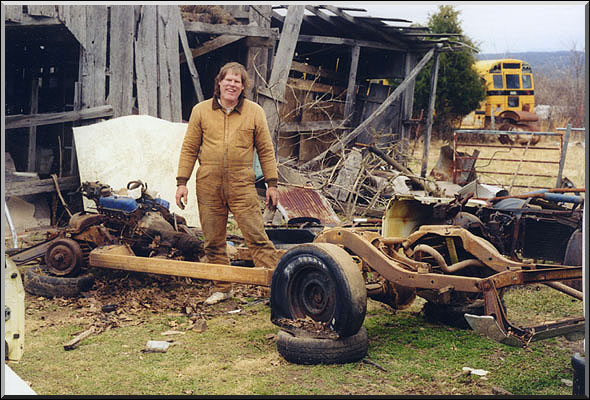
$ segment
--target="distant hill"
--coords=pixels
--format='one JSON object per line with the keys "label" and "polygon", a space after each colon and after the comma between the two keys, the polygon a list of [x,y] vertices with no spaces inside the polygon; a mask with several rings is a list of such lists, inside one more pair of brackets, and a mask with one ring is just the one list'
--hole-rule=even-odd
{"label": "distant hill", "polygon": [[[528,62],[533,69],[533,72],[541,72],[554,69],[556,68],[561,69],[571,64],[571,51],[558,51],[554,52],[525,52],[503,53],[495,53],[477,54],[476,57],[479,60],[484,60],[506,58],[513,58],[522,60]],[[585,59],[585,52],[578,52]]]}

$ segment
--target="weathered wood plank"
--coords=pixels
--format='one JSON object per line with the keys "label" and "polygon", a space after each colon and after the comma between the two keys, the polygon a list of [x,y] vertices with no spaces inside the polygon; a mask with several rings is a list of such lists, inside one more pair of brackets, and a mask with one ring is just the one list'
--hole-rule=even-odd
{"label": "weathered wood plank", "polygon": [[324,36],[306,35],[300,35],[298,39],[299,42],[303,42],[334,45],[358,46],[365,47],[388,50],[395,51],[404,51],[406,50],[397,46],[386,43],[369,41],[335,37]]}
{"label": "weathered wood plank", "polygon": [[362,160],[362,156],[360,150],[353,148],[347,155],[341,168],[334,182],[327,191],[335,198],[340,201],[346,201],[350,193],[353,189],[355,180],[359,174]]}
{"label": "weathered wood plank", "polygon": [[114,115],[113,107],[109,105],[102,106],[84,109],[77,111],[54,113],[50,113],[23,115],[24,114],[5,116],[5,129],[11,129],[35,126],[49,125],[67,122],[100,118],[109,117]]}
{"label": "weathered wood plank", "polygon": [[282,124],[280,130],[282,133],[305,132],[310,132],[326,130],[337,129],[349,129],[351,128],[345,125],[346,120],[336,120],[330,121],[317,121],[295,122],[291,122]]}
{"label": "weathered wood plank", "polygon": [[[107,246],[90,251],[89,256],[89,266],[123,270],[194,278],[201,279],[269,286],[273,271],[265,268],[253,268],[207,263],[143,257],[121,254],[116,254],[118,246]],[[110,252],[111,248],[115,251]]]}
{"label": "weathered wood plank", "polygon": [[106,97],[106,48],[108,11],[106,6],[84,6],[87,12],[86,37],[86,42],[82,51],[81,67],[82,71],[80,80],[82,91],[81,96],[82,102],[81,107],[85,108],[104,105]]}
{"label": "weathered wood plank", "polygon": [[329,85],[316,82],[312,80],[308,80],[293,78],[289,77],[286,85],[294,89],[313,92],[324,93],[332,93],[336,94],[341,92],[345,89],[342,87]]}
{"label": "weathered wood plank", "polygon": [[[249,75],[251,85],[248,89],[247,96],[255,101],[258,101],[257,87],[263,87],[269,76],[268,66],[269,57],[272,53],[276,41],[270,38],[252,37],[247,37],[246,44],[248,51],[246,65],[246,69]],[[251,5],[248,8],[248,21],[250,25],[257,25],[264,28],[270,28],[270,23],[272,11],[272,6],[268,5],[257,6]]]}
{"label": "weathered wood plank", "polygon": [[[269,77],[268,87],[276,98],[283,98],[290,69],[297,42],[298,37],[305,6],[299,5],[290,5],[284,22],[280,40],[274,60],[270,78]],[[273,99],[267,98],[263,98],[261,104],[266,114],[269,128],[273,141],[276,144],[278,121],[279,123],[279,116]]]}
{"label": "weathered wood plank", "polygon": [[[34,179],[23,181],[6,182],[5,187],[5,197],[20,196],[42,193],[50,193],[56,191],[54,180],[50,178],[48,179]],[[67,192],[76,190],[80,185],[79,176],[74,176],[70,177],[66,177],[58,178],[58,183],[60,190],[63,194]]]}
{"label": "weathered wood plank", "polygon": [[[408,87],[402,96],[402,113],[401,117],[402,121],[406,121],[412,118],[413,105],[415,86],[415,81],[414,81],[408,85]],[[411,126],[402,122],[401,132],[402,132],[400,144],[400,155],[408,154],[408,149]],[[416,55],[413,53],[407,52],[405,56],[404,75],[408,74],[416,64]]]}
{"label": "weathered wood plank", "polygon": [[[157,41],[156,48],[158,53],[157,57],[158,79],[157,83],[158,91],[158,117],[165,120],[172,121],[171,95],[172,91],[171,70],[168,64],[168,55],[169,49],[175,45],[178,51],[178,31],[174,31],[174,39],[173,43],[168,43],[170,22],[168,15],[169,6],[157,6],[157,15],[156,19],[157,23]],[[176,57],[177,62],[179,56]]]}
{"label": "weathered wood plank", "polygon": [[341,150],[342,148],[359,135],[364,132],[367,127],[375,120],[381,116],[384,112],[401,94],[416,77],[421,70],[432,57],[436,49],[432,48],[421,60],[405,79],[373,113],[352,131],[344,135],[340,140],[333,143],[328,149],[312,159],[303,164],[302,168],[310,168],[316,165],[329,152],[334,153]]}
{"label": "weathered wood plank", "polygon": [[180,64],[182,64],[183,57],[185,63],[186,61],[189,70],[195,91],[197,102],[200,102],[204,100],[204,96],[201,87],[199,75],[193,60],[195,56],[187,57],[187,55],[191,54],[191,50],[188,41],[187,35],[184,26],[181,14],[180,13],[180,9],[177,7],[175,10],[179,35],[183,49],[183,53],[180,58]]}
{"label": "weathered wood plank", "polygon": [[158,80],[156,41],[157,42],[156,16],[157,12],[157,6],[151,5],[142,5],[137,7],[139,22],[137,37],[135,44],[135,54],[137,97],[139,114],[148,115],[158,118],[158,106],[157,102],[158,96],[156,83]]}
{"label": "weathered wood plank", "polygon": [[132,66],[134,61],[133,52],[134,31],[135,27],[134,20],[134,10],[133,6],[125,5],[114,5],[110,7],[111,13],[110,36],[110,69],[109,92],[107,101],[113,108],[113,116],[118,117],[132,114],[133,105],[133,70]]}
{"label": "weathered wood plank", "polygon": [[222,35],[206,42],[202,45],[197,48],[187,51],[181,55],[180,60],[180,64],[187,62],[186,54],[190,53],[192,55],[192,59],[203,55],[235,42],[244,38],[244,36],[228,35]]}
{"label": "weathered wood plank", "polygon": [[58,19],[61,20],[76,38],[82,47],[86,47],[87,35],[86,28],[87,8],[77,5],[58,5]]}
{"label": "weathered wood plank", "polygon": [[4,18],[5,22],[13,21],[14,22],[19,22],[22,20],[23,14],[22,9],[23,11],[23,6],[21,5],[4,5],[4,9],[5,13],[4,14]]}
{"label": "weathered wood plank", "polygon": [[432,128],[435,103],[437,82],[438,78],[439,62],[439,52],[435,50],[434,58],[433,73],[432,71],[429,99],[429,105],[427,117],[426,127],[426,131],[424,135],[424,144],[422,164],[421,171],[421,177],[425,177],[428,163],[429,149]]}
{"label": "weathered wood plank", "polygon": [[185,30],[190,32],[205,33],[221,35],[225,34],[243,36],[254,36],[277,39],[279,36],[277,28],[265,28],[254,25],[237,25],[215,24],[210,24],[202,22],[196,22],[184,21]]}
{"label": "weathered wood plank", "polygon": [[[28,134],[28,146],[27,167],[27,171],[31,172],[35,171],[36,163],[36,154],[37,150],[36,141],[36,126],[30,126]],[[38,104],[39,82],[40,78],[36,76],[32,78],[31,87],[31,92],[30,109],[32,114],[37,113],[38,109]]]}
{"label": "weathered wood plank", "polygon": [[357,74],[358,64],[360,53],[360,46],[354,46],[351,50],[351,60],[348,85],[347,89],[347,93],[345,102],[345,106],[344,115],[348,118],[352,119],[355,95],[356,95],[356,78]]}
{"label": "weathered wood plank", "polygon": [[345,78],[342,74],[338,73],[338,72],[307,64],[295,61],[292,61],[291,70],[325,78],[342,81],[344,82]]}
{"label": "weathered wood plank", "polygon": [[55,5],[28,5],[28,14],[32,16],[40,16],[53,17],[57,17],[58,14]]}

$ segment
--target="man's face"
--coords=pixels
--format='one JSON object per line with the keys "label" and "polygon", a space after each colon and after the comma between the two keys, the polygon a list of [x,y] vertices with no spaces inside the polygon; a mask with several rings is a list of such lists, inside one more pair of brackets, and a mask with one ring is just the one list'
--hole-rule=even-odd
{"label": "man's face", "polygon": [[219,82],[220,90],[220,95],[222,102],[226,106],[233,106],[238,103],[238,99],[244,88],[242,81],[241,75],[233,73],[232,71],[228,71],[223,79]]}

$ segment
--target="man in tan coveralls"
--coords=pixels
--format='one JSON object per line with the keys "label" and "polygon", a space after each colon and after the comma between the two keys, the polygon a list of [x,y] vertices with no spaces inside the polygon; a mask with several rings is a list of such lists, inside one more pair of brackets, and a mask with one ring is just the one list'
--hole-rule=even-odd
{"label": "man in tan coveralls", "polygon": [[[245,98],[244,91],[249,83],[245,68],[240,63],[232,62],[223,66],[215,79],[214,97],[193,106],[179,158],[177,181],[176,203],[182,210],[187,201],[188,191],[186,184],[190,178],[197,158],[200,162],[196,175],[196,192],[201,226],[205,239],[204,248],[208,263],[229,264],[226,246],[226,234],[228,211],[232,212],[251,252],[255,266],[274,269],[278,262],[278,253],[264,230],[264,223],[255,186],[255,173],[253,167],[254,148],[256,149],[267,186],[266,195],[266,204],[272,206],[278,205],[279,196],[277,188],[278,174],[272,141],[264,112],[261,106]],[[215,292],[206,300],[205,304],[213,304],[230,298],[233,292],[231,284],[216,283]]]}

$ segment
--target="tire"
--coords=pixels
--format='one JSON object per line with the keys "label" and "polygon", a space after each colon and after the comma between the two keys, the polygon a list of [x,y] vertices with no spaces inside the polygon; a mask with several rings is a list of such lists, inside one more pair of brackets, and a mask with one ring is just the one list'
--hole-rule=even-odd
{"label": "tire", "polygon": [[73,277],[64,277],[51,275],[45,266],[37,266],[26,269],[24,276],[23,284],[26,291],[33,295],[47,297],[51,298],[56,297],[74,297],[80,294],[80,292],[88,291],[94,285],[94,277],[89,273],[83,274]]}
{"label": "tire", "polygon": [[280,355],[288,361],[293,363],[310,365],[321,364],[341,364],[355,362],[362,359],[367,355],[368,349],[368,336],[365,328],[361,327],[359,331],[354,335],[338,339],[322,339],[296,336],[283,330],[279,331],[277,339],[277,349]]}
{"label": "tire", "polygon": [[341,338],[355,335],[361,327],[366,313],[366,301],[367,295],[363,276],[349,254],[341,248],[333,244],[325,243],[312,243],[297,246],[286,252],[279,262],[272,276],[270,301],[271,311],[271,321],[280,327],[280,319],[295,320],[310,318],[325,324],[326,328],[338,334]]}

